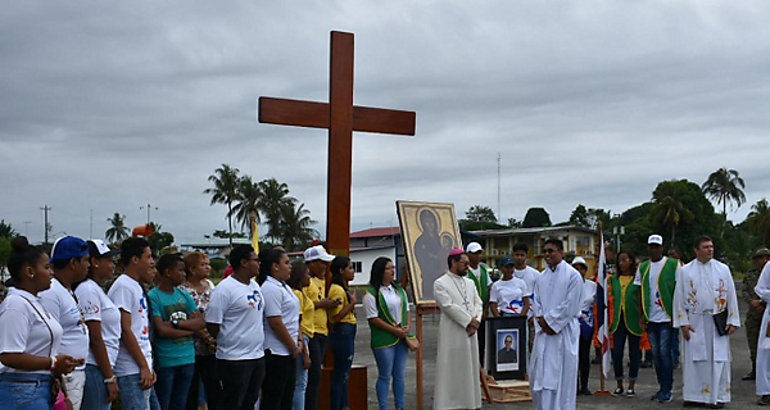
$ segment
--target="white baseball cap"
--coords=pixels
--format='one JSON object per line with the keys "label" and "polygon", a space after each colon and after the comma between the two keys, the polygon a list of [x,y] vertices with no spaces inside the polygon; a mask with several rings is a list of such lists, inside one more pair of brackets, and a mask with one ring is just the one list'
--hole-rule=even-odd
{"label": "white baseball cap", "polygon": [[572,264],[573,266],[579,264],[581,264],[588,268],[588,264],[586,263],[585,259],[579,256],[578,256],[573,259]]}
{"label": "white baseball cap", "polygon": [[657,234],[653,234],[648,237],[648,242],[647,240],[648,245],[653,244],[662,246],[663,244],[663,240],[662,236]]}
{"label": "white baseball cap", "polygon": [[465,253],[474,253],[483,251],[483,249],[481,245],[477,242],[471,242],[467,245]]}
{"label": "white baseball cap", "polygon": [[327,253],[325,249],[322,245],[317,245],[304,250],[304,261],[308,262],[319,259],[326,262],[331,262],[335,257]]}

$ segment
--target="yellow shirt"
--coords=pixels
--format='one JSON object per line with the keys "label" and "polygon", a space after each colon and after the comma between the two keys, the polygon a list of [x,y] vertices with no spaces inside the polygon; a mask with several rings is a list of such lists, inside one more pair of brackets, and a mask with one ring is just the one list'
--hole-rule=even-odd
{"label": "yellow shirt", "polygon": [[306,294],[302,291],[295,289],[294,292],[300,302],[300,311],[301,317],[300,328],[303,334],[311,338],[313,337],[314,329],[313,317],[314,315],[314,304]]}
{"label": "yellow shirt", "polygon": [[634,279],[634,275],[619,275],[618,279],[621,285],[621,311],[625,310],[626,291],[629,285]]}
{"label": "yellow shirt", "polygon": [[[311,284],[307,287],[302,289],[303,291],[313,303],[318,302],[324,299],[325,291],[325,280],[314,277],[311,277]],[[314,333],[324,335],[328,335],[327,319],[327,311],[321,307],[314,310],[313,319]]]}
{"label": "yellow shirt", "polygon": [[[342,303],[337,306],[329,311],[329,318],[330,322],[334,319],[331,319],[349,305],[347,294],[344,289],[340,285],[336,284],[332,284],[329,290],[329,298],[333,300],[340,300]],[[343,317],[340,321],[340,323],[347,323],[356,324],[356,318],[354,312],[355,311],[351,311]]]}

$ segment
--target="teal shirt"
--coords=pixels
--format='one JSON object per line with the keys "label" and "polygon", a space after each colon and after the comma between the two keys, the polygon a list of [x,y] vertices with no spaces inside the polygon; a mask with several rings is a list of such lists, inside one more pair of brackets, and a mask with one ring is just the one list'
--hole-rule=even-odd
{"label": "teal shirt", "polygon": [[[191,295],[175,286],[173,293],[169,294],[154,288],[148,292],[152,316],[158,316],[165,322],[170,322],[171,318],[175,318],[181,321],[186,320],[189,314],[198,309]],[[159,367],[171,367],[195,363],[195,353],[193,337],[189,336],[173,339],[155,335],[154,342],[154,348]]]}

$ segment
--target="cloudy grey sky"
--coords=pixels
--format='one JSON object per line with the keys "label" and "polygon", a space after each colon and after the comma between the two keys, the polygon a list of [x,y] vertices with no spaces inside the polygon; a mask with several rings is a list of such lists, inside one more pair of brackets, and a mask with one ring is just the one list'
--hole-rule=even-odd
{"label": "cloudy grey sky", "polygon": [[259,124],[255,120],[256,100],[260,95],[323,101],[327,100],[329,30],[353,31],[356,35],[355,104],[417,111],[417,136],[405,137],[359,133],[354,136],[353,229],[397,224],[395,199],[455,202],[459,216],[473,203],[497,207],[497,152],[502,154],[502,218],[522,218],[529,206],[545,206],[554,222],[566,219],[577,203],[619,212],[647,200],[659,180],[686,178],[699,183],[720,166],[738,169],[746,181],[747,204],[728,216],[742,221],[752,204],[770,192],[767,139],[770,128],[770,3],[698,1],[407,1],[325,1],[8,2],[0,15],[0,192],[0,216],[34,241],[43,240],[42,205],[52,206],[53,231],[88,236],[91,209],[94,236],[102,236],[114,211],[125,214],[130,227],[144,223],[143,203],[159,207],[152,217],[184,242],[226,227],[224,206],[209,206],[207,177],[224,161],[258,180],[272,176],[289,185],[292,194],[305,203],[325,231],[326,131]]}

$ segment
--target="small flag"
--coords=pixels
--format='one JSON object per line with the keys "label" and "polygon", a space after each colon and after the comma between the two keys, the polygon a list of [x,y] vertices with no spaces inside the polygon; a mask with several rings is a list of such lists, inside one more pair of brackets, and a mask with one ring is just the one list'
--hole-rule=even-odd
{"label": "small flag", "polygon": [[252,236],[251,240],[254,251],[257,255],[259,252],[259,241],[258,224],[256,221],[256,214],[252,212],[251,217]]}
{"label": "small flag", "polygon": [[607,288],[607,267],[603,234],[600,227],[600,247],[597,277],[597,313],[596,323],[598,327],[597,338],[600,344],[602,359],[604,377],[608,376],[611,368],[610,337],[609,333],[608,312],[607,299],[608,301]]}

